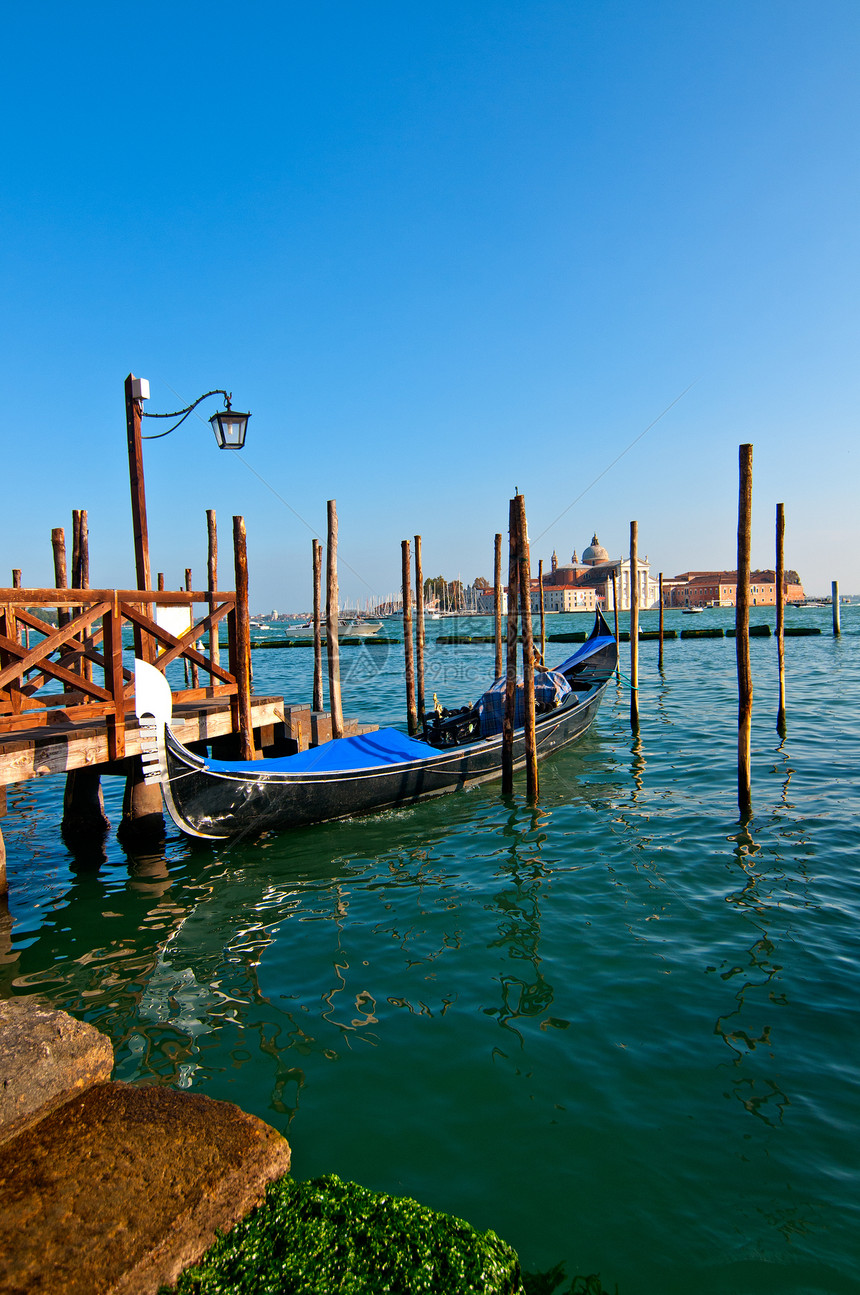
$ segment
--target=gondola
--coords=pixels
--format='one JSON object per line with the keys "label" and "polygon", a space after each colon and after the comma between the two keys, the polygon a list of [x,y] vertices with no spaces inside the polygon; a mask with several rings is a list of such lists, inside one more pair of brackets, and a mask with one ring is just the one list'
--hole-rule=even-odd
{"label": "gondola", "polygon": [[[140,725],[145,779],[161,783],[166,808],[180,830],[194,837],[221,840],[271,830],[288,829],[411,804],[499,777],[502,769],[502,726],[505,681],[500,678],[475,705],[451,711],[438,708],[427,715],[422,736],[411,738],[394,728],[333,740],[298,754],[252,761],[226,761],[199,756],[182,745],[170,729],[172,701],[168,680],[152,666],[136,661],[136,709]],[[555,670],[536,670],[536,738],[538,759],[564,748],[582,736],[591,725],[617,663],[617,643],[599,610],[589,639]],[[515,769],[525,763],[525,746],[522,714],[523,688],[520,680],[517,690],[513,756]]]}

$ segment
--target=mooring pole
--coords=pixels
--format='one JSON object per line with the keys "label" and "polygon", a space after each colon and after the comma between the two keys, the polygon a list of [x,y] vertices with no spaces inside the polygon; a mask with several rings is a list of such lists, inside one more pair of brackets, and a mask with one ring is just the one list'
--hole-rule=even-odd
{"label": "mooring pole", "polygon": [[545,662],[546,645],[545,622],[544,590],[543,583],[543,562],[539,559],[538,569],[539,595],[540,635],[540,650],[542,662]]}
{"label": "mooring pole", "polygon": [[739,448],[739,495],[737,549],[736,648],[738,683],[738,802],[741,818],[746,821],[752,814],[751,789],[751,726],[753,695],[750,659],[749,632],[752,476],[752,444],[742,444]]}
{"label": "mooring pole", "polygon": [[659,635],[658,668],[661,672],[663,668],[664,623],[663,572],[659,573]]}
{"label": "mooring pole", "polygon": [[509,561],[508,584],[506,654],[506,681],[503,726],[502,767],[502,795],[513,794],[513,757],[517,667],[518,573],[518,530],[516,501],[512,498],[509,505]]}
{"label": "mooring pole", "polygon": [[[214,613],[217,600],[215,596],[218,586],[218,548],[216,514],[215,510],[207,510],[208,554],[208,560],[207,564],[208,576],[209,607],[210,615]],[[213,665],[220,665],[219,640],[220,628],[216,625],[210,629],[209,637],[210,658]],[[214,677],[210,675],[210,685],[215,683]]]}
{"label": "mooring pole", "polygon": [[620,641],[619,626],[618,603],[618,582],[616,570],[613,567],[612,576],[613,606],[614,610],[614,632],[616,648],[616,671],[620,676]]}
{"label": "mooring pole", "polygon": [[[65,536],[64,527],[53,528],[51,532],[54,563],[55,585],[56,589],[64,589],[68,588]],[[57,607],[58,628],[63,627],[69,623],[71,619],[70,611],[66,608]]]}
{"label": "mooring pole", "polygon": [[831,589],[832,605],[832,623],[834,636],[840,636],[841,632],[840,621],[840,613],[839,588],[838,581],[832,581]]}
{"label": "mooring pole", "polygon": [[524,736],[527,782],[527,800],[534,805],[539,795],[535,716],[534,648],[531,609],[530,552],[524,496],[517,494],[517,536],[519,567],[519,594],[522,624],[522,645],[524,684]]}
{"label": "mooring pole", "polygon": [[313,587],[313,630],[314,660],[312,710],[316,712],[322,712],[324,708],[323,693],[321,599],[322,544],[316,537],[312,539]]}
{"label": "mooring pole", "polygon": [[631,706],[630,710],[631,728],[637,732],[639,725],[638,678],[638,620],[639,598],[638,561],[638,522],[631,520],[630,527],[630,642],[631,682]]}
{"label": "mooring pole", "polygon": [[248,565],[245,521],[242,516],[233,516],[233,532],[236,602],[236,657],[238,696],[238,710],[241,760],[253,760],[257,758],[254,746],[251,701],[251,663]]}
{"label": "mooring pole", "polygon": [[329,684],[329,698],[333,739],[342,738],[344,733],[340,683],[338,621],[339,616],[337,562],[338,528],[336,500],[328,500],[326,624],[327,653]]}
{"label": "mooring pole", "polygon": [[776,504],[776,630],[778,665],[778,683],[779,687],[778,710],[776,727],[781,736],[785,736],[786,722],[785,699],[785,655],[784,632],[784,590],[785,582],[784,549],[785,520],[783,503]]}
{"label": "mooring pole", "polygon": [[[191,684],[192,688],[197,689],[199,685],[199,674],[197,664],[192,661],[190,666],[191,680]],[[192,577],[192,568],[185,568],[185,585],[186,591],[190,592],[193,588]],[[189,609],[191,617],[191,623],[195,624],[193,609],[193,604]],[[187,666],[187,657],[186,659],[186,668]]]}
{"label": "mooring pole", "polygon": [[401,542],[402,558],[402,579],[403,623],[407,712],[407,726],[410,737],[417,733],[417,713],[415,693],[413,626],[411,599],[410,548],[408,539]]}
{"label": "mooring pole", "polygon": [[417,727],[423,727],[425,713],[425,637],[423,571],[421,535],[414,535],[415,549],[414,553],[415,571],[416,605],[416,673]]}
{"label": "mooring pole", "polygon": [[494,614],[495,636],[495,679],[501,679],[503,670],[502,639],[502,595],[503,591],[502,582],[502,534],[498,532],[495,536],[494,578]]}

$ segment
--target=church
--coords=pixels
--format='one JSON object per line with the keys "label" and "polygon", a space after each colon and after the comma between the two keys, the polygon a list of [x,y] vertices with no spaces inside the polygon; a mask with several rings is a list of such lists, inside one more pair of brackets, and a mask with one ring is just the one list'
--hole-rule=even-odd
{"label": "church", "polygon": [[[630,607],[631,574],[629,557],[611,558],[595,533],[579,559],[575,550],[569,564],[560,566],[556,552],[552,553],[551,572],[543,575],[545,611],[610,610],[615,606],[613,588],[617,589],[618,609],[624,610]],[[659,605],[659,583],[650,574],[650,564],[647,556],[637,561],[638,575],[639,605],[642,610]],[[537,581],[533,581],[532,599],[533,609],[539,607],[539,590]]]}

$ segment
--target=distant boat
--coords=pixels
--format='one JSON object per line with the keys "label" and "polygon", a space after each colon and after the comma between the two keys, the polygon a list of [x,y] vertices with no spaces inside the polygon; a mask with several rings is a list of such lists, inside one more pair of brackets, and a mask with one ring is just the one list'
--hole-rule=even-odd
{"label": "distant boat", "polygon": [[688,606],[683,609],[683,614],[703,614],[705,609],[702,607],[696,607]]}
{"label": "distant boat", "polygon": [[[340,617],[338,621],[338,635],[345,637],[371,637],[380,631],[382,627],[381,621],[372,621],[361,619]],[[287,637],[294,638],[312,637],[314,632],[314,623],[311,619],[300,624],[287,627]],[[323,618],[321,628],[324,637],[326,632],[325,619]]]}

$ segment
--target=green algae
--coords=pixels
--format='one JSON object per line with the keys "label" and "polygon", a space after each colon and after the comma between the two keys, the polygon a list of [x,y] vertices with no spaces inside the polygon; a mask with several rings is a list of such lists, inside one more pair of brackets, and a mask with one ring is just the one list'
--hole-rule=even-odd
{"label": "green algae", "polygon": [[491,1231],[480,1233],[465,1221],[434,1211],[410,1199],[379,1194],[331,1175],[300,1183],[287,1176],[270,1185],[263,1202],[226,1235],[221,1235],[199,1263],[183,1272],[171,1295],[416,1295],[469,1292],[484,1295],[525,1295],[516,1252]]}

